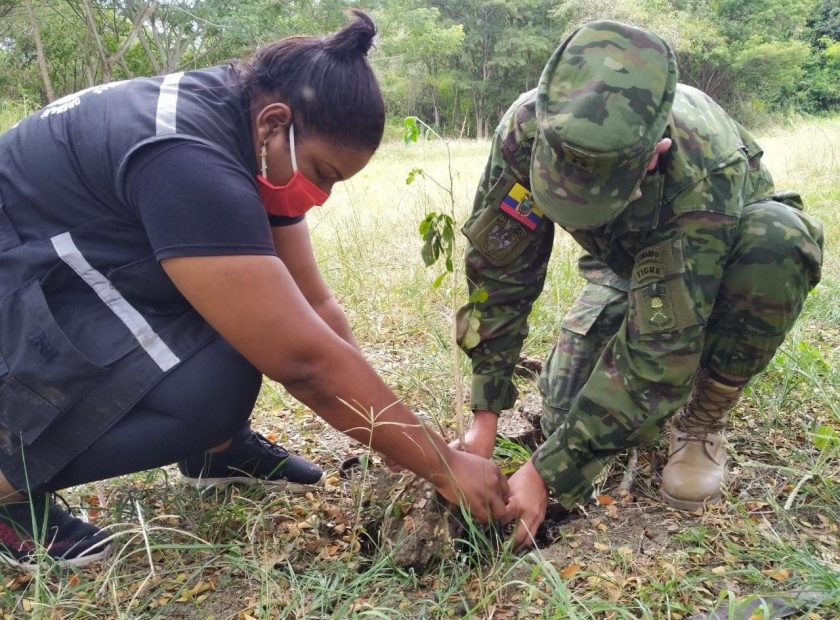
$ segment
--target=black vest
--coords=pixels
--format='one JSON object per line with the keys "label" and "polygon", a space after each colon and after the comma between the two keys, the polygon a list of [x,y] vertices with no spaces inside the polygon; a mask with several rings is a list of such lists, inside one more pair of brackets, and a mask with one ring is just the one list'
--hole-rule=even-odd
{"label": "black vest", "polygon": [[[248,109],[231,68],[219,68],[119,82],[85,90],[54,102],[0,136],[0,450],[9,458],[24,454],[28,478],[44,482],[121,418],[169,371],[188,358],[216,334],[179,293],[155,259],[140,218],[125,200],[123,183],[129,158],[142,146],[162,140],[191,139],[216,148],[253,174],[256,168],[251,141]],[[3,459],[3,473],[12,481],[23,480],[22,458]]]}

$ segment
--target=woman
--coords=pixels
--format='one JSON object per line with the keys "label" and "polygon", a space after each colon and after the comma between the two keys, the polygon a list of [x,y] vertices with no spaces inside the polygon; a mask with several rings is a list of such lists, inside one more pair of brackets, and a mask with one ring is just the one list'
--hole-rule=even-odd
{"label": "woman", "polygon": [[6,561],[28,567],[36,539],[48,541],[48,553],[65,564],[82,565],[105,555],[104,534],[52,504],[48,491],[176,462],[186,478],[199,486],[257,479],[307,485],[320,482],[320,468],[275,446],[249,429],[248,421],[263,374],[277,381],[332,425],[434,483],[442,495],[470,507],[480,521],[504,515],[505,479],[488,460],[452,449],[404,407],[359,354],[343,314],[317,270],[303,213],[324,202],[335,183],[352,177],[367,164],[382,138],[385,105],[366,57],[376,29],[367,16],[357,11],[351,24],[329,38],[292,37],[260,50],[249,63],[111,84],[78,93],[49,105],[0,137],[0,539]]}

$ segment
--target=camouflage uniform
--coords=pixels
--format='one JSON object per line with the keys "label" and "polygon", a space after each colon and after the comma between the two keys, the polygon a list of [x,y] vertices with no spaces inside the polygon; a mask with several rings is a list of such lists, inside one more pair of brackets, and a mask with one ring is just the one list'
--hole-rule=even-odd
{"label": "camouflage uniform", "polygon": [[[565,144],[546,153],[553,128],[544,126],[536,108],[550,106],[558,94],[546,92],[545,71],[538,88],[520,96],[503,117],[464,232],[468,239],[466,267],[471,293],[482,288],[488,295],[486,301],[466,304],[458,314],[459,342],[473,362],[472,409],[500,412],[514,404],[516,393],[510,379],[528,328],[528,313],[543,287],[557,220],[587,252],[578,265],[587,284],[567,315],[560,340],[547,361],[539,383],[544,402],[543,426],[547,439],[534,456],[534,464],[558,500],[569,508],[586,496],[595,477],[615,452],[653,441],[667,419],[686,401],[699,368],[746,379],[764,369],[798,316],[808,291],[819,282],[823,233],[818,221],[804,214],[797,194],[775,194],[771,176],[760,161],[762,152],[751,136],[704,93],[676,82],[674,65],[671,74],[635,99],[616,106],[609,84],[573,84],[570,89],[582,104],[565,115],[566,132],[593,132],[608,126],[607,138],[620,141],[642,126],[654,127],[647,145],[625,149],[606,171],[586,161],[587,153]],[[603,199],[609,212],[603,222],[585,212],[579,226],[572,227],[566,214],[550,208],[553,192],[573,204]],[[652,156],[652,146],[664,135],[674,141],[655,169],[636,181],[622,163],[628,158],[638,172]],[[585,62],[611,63],[602,57],[603,43],[566,48],[565,53],[578,56],[577,72]],[[620,25],[602,21],[588,28],[619,46],[627,43]],[[643,117],[652,109],[665,118],[662,124],[625,118],[626,107]],[[520,201],[513,217],[503,204],[518,201],[518,185],[534,191],[535,197]],[[578,177],[559,186],[551,175],[567,164]],[[552,169],[544,164],[550,158],[566,157]],[[645,62],[637,54],[623,61]],[[563,53],[566,41],[547,66]]]}

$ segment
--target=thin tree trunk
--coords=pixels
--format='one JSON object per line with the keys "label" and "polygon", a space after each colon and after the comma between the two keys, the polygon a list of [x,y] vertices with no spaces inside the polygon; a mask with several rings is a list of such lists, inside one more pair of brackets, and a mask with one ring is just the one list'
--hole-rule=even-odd
{"label": "thin tree trunk", "polygon": [[157,8],[158,0],[151,0],[146,6],[136,17],[133,22],[131,30],[122,44],[114,54],[107,59],[109,73],[114,64],[121,61],[125,53],[126,53],[136,37],[139,37],[139,32],[142,27],[145,19]]}
{"label": "thin tree trunk", "polygon": [[143,48],[150,63],[154,69],[156,74],[160,74],[163,73],[162,66],[158,58],[152,50],[148,42],[147,35],[143,34],[145,35],[139,37],[140,44]]}
{"label": "thin tree trunk", "polygon": [[92,9],[88,0],[82,0],[82,5],[89,34],[95,45],[103,72],[102,79],[103,84],[109,82],[111,77],[106,54],[104,46],[97,30]]}
{"label": "thin tree trunk", "polygon": [[[97,30],[92,8],[88,0],[82,0],[82,4],[88,29],[91,37],[95,43],[102,69],[102,82],[106,83],[111,81],[114,67],[123,57],[130,47],[142,27],[144,20],[154,12],[159,0],[152,0],[138,13],[133,22],[131,30],[117,50],[109,56],[105,49],[102,38]],[[114,34],[117,38],[119,33],[115,29]]]}
{"label": "thin tree trunk", "polygon": [[48,102],[55,101],[55,95],[48,70],[47,63],[39,28],[33,7],[32,0],[26,0],[26,7],[33,32],[33,36],[35,43],[38,64],[45,90]]}

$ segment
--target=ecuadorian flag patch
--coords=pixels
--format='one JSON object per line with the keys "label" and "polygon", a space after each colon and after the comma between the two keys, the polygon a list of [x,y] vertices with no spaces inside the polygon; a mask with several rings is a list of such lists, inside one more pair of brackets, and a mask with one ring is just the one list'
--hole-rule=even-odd
{"label": "ecuadorian flag patch", "polygon": [[527,228],[532,231],[536,230],[543,216],[542,212],[539,210],[532,200],[530,191],[522,185],[518,183],[514,183],[508,193],[501,201],[499,206],[501,210]]}

